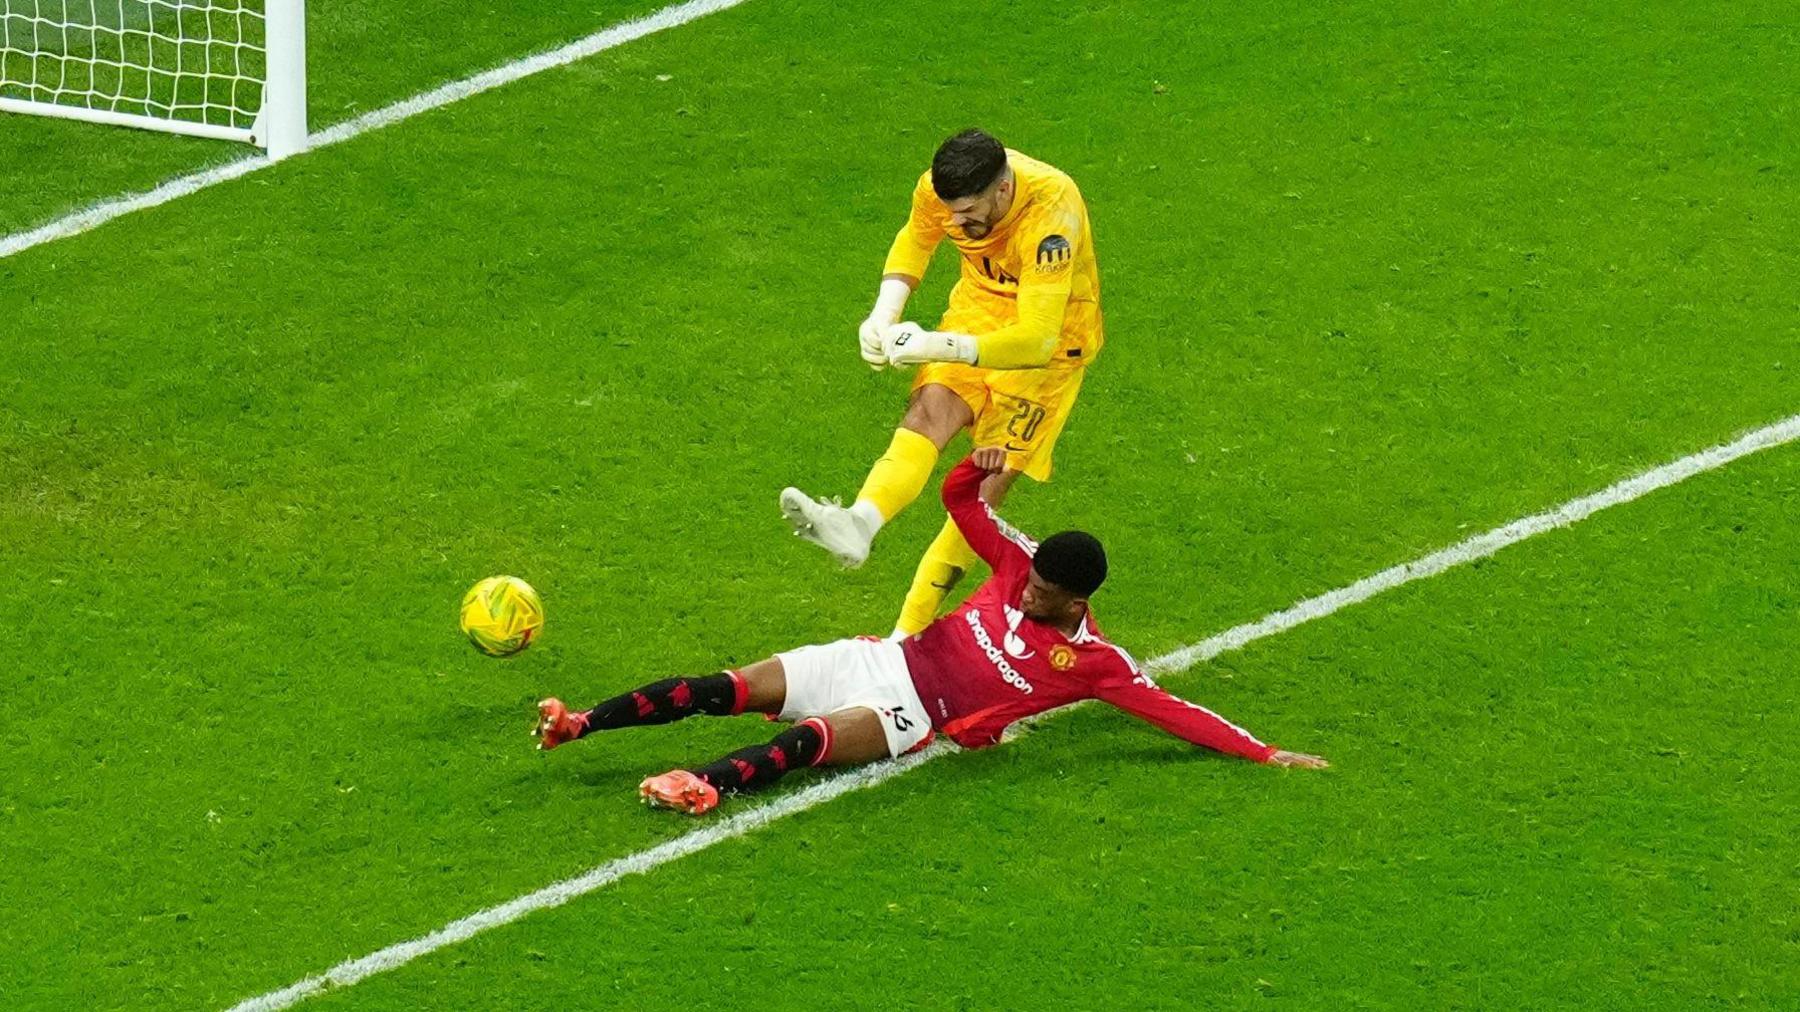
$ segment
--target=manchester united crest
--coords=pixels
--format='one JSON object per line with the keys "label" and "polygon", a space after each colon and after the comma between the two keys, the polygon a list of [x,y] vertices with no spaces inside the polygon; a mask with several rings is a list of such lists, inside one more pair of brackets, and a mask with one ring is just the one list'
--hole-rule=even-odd
{"label": "manchester united crest", "polygon": [[1048,656],[1051,666],[1058,671],[1067,671],[1073,668],[1076,662],[1076,655],[1074,650],[1066,645],[1059,644],[1051,648]]}

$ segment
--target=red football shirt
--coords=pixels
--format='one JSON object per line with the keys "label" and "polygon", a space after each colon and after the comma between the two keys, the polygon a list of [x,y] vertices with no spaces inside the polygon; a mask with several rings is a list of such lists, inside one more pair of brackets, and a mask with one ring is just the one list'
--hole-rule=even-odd
{"label": "red football shirt", "polygon": [[1025,617],[1020,607],[1037,544],[997,517],[978,494],[985,472],[966,459],[946,477],[942,499],[970,546],[993,568],[992,576],[956,610],[902,643],[911,677],[935,727],[963,747],[978,748],[996,744],[1007,726],[1022,718],[1085,699],[1098,698],[1193,743],[1265,763],[1276,750],[1204,707],[1181,699],[1156,686],[1125,650],[1104,639],[1090,612],[1073,636]]}

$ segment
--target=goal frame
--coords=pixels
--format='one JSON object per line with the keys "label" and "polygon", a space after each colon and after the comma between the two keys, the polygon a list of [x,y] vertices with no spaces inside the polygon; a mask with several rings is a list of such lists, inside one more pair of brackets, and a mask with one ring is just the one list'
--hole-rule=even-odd
{"label": "goal frame", "polygon": [[248,129],[55,103],[0,97],[0,111],[52,117],[192,136],[249,143],[265,149],[270,160],[279,160],[304,150],[307,142],[305,0],[266,0],[264,45],[266,65],[262,105],[252,125]]}

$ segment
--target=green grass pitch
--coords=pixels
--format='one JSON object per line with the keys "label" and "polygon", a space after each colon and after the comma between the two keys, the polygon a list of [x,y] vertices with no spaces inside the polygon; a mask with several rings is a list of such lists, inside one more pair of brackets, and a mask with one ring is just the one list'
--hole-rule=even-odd
{"label": "green grass pitch", "polygon": [[[973,122],[1074,174],[1091,203],[1110,335],[1058,451],[1056,480],[1018,491],[1006,514],[1031,531],[1083,526],[1107,541],[1116,574],[1095,605],[1112,636],[1147,658],[1784,416],[1800,405],[1800,203],[1791,64],[1800,29],[1781,11],[1675,5],[930,3],[877,6],[751,0],[746,5],[0,262],[0,670],[0,1008],[222,1008],[694,828],[635,804],[638,778],[766,735],[750,717],[620,733],[544,757],[530,750],[531,702],[548,693],[581,700],[843,634],[885,631],[938,514],[927,498],[885,531],[869,566],[847,574],[785,534],[773,502],[783,484],[850,493],[899,415],[906,380],[864,369],[852,343],[911,182],[942,135]],[[1766,453],[1163,680],[1267,738],[1335,761],[1318,776],[1208,757],[1097,706],[1049,720],[999,749],[950,757],[310,1003],[311,1008],[788,1007],[1765,1008],[1800,1001],[1800,880],[1790,836],[1800,799],[1798,450]],[[351,2],[314,5],[314,128],[653,8],[653,2],[495,7]],[[0,233],[242,153],[231,146],[10,116],[0,122]],[[549,612],[544,640],[514,659],[479,657],[455,632],[456,601],[474,579],[505,571],[531,580]],[[943,257],[914,308],[932,320],[955,266]]]}

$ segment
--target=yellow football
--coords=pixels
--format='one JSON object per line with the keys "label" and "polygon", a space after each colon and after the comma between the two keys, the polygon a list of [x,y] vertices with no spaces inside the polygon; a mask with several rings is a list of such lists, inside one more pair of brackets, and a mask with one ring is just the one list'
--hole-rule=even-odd
{"label": "yellow football", "polygon": [[535,590],[523,580],[510,576],[494,576],[479,581],[464,596],[460,611],[460,628],[476,648],[490,656],[507,656],[524,650],[540,633],[544,622],[543,606]]}

